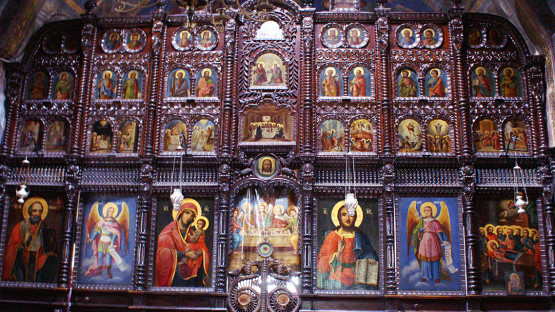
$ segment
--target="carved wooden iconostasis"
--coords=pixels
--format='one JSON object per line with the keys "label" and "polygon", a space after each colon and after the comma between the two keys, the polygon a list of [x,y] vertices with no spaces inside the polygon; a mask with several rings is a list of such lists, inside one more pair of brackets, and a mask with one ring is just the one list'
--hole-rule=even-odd
{"label": "carved wooden iconostasis", "polygon": [[[373,12],[359,12],[357,1],[334,1],[330,12],[319,12],[287,0],[274,0],[275,9],[265,23],[231,18],[221,31],[201,17],[193,27],[184,27],[186,16],[167,15],[161,8],[148,17],[98,19],[89,12],[79,20],[48,24],[33,37],[22,62],[7,67],[7,130],[1,152],[2,207],[0,245],[1,288],[0,303],[4,311],[20,311],[23,305],[36,311],[178,311],[220,310],[245,311],[350,310],[552,310],[555,287],[553,182],[546,143],[544,57],[531,55],[514,25],[496,16],[463,13],[456,5],[447,13],[393,13],[381,6]],[[514,193],[517,184],[530,200],[524,213],[516,213]],[[359,203],[351,216],[345,207],[345,187],[353,186]],[[28,186],[29,195],[21,205],[14,194],[22,182]],[[522,168],[522,179],[515,184],[513,171],[516,161]],[[181,188],[184,198],[172,196],[175,188]],[[251,10],[256,2],[248,1],[242,5]]]}

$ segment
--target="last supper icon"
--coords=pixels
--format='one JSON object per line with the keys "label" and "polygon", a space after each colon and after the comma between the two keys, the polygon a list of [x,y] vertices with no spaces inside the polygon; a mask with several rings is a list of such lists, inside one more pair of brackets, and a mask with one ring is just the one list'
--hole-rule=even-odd
{"label": "last supper icon", "polygon": [[280,109],[276,109],[274,105],[267,103],[256,109],[247,110],[244,117],[243,128],[243,142],[275,142],[292,141],[292,125],[291,116],[289,110],[285,108]]}

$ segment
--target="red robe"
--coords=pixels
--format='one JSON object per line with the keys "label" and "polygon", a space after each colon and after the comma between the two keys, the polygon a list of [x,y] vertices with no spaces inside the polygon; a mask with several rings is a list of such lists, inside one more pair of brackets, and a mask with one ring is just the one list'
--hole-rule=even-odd
{"label": "red robe", "polygon": [[429,96],[432,97],[436,96],[437,97],[444,97],[445,95],[445,90],[444,85],[442,80],[443,79],[438,77],[436,82],[432,85],[431,83],[429,86]]}
{"label": "red robe", "polygon": [[[355,273],[354,266],[355,262],[354,245],[354,235],[345,235],[344,239],[345,243],[345,248],[338,259],[338,244],[342,237],[335,231],[331,231],[326,237],[319,253],[317,263],[317,272],[324,273],[330,272],[329,279],[336,280],[347,286],[353,285],[355,278]],[[340,264],[335,270],[332,264],[334,260],[338,260]]]}
{"label": "red robe", "polygon": [[283,228],[287,227],[288,223],[286,220],[282,219],[281,219],[276,216],[276,217],[273,218],[273,222],[272,227],[275,228]]}
{"label": "red robe", "polygon": [[[182,237],[178,226],[177,221],[173,221],[163,229],[159,236],[158,241],[156,260],[156,286],[171,286],[175,276],[176,270],[179,269],[180,273],[184,280],[188,280],[197,276],[199,269],[203,268],[206,274],[208,271],[210,254],[204,241],[204,236],[196,243],[192,243],[191,239],[194,233],[193,227],[188,227],[185,238]],[[186,263],[178,264],[177,251],[186,252],[188,248],[190,250],[202,250],[202,255],[195,259],[188,259]],[[206,285],[206,280],[203,280],[204,286]]]}
{"label": "red robe", "polygon": [[[21,226],[24,221],[15,225],[9,238],[6,248],[4,256],[3,272],[2,279],[10,282],[13,269],[16,259],[17,252],[19,247],[23,248],[24,267],[28,267],[29,263],[29,251],[24,246],[24,237],[25,233],[22,233]],[[36,257],[35,272],[39,271],[44,265],[48,257],[48,255],[42,253],[42,247],[37,252]],[[33,236],[37,233],[42,223],[35,225],[29,225],[29,228]]]}
{"label": "red robe", "polygon": [[366,96],[365,81],[364,77],[362,76],[356,76],[351,82],[350,89],[352,96],[357,97],[361,96],[362,97]]}

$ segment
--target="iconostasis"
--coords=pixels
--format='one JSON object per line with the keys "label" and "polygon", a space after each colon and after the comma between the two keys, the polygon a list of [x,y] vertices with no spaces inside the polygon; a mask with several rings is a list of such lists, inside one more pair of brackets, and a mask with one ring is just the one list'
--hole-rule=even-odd
{"label": "iconostasis", "polygon": [[[184,26],[186,17],[154,12],[148,17],[98,19],[89,12],[80,20],[45,25],[33,38],[21,63],[7,66],[7,131],[2,150],[1,287],[8,310],[25,301],[29,289],[37,293],[36,311],[62,311],[69,303],[73,311],[93,311],[100,303],[109,311],[127,308],[149,311],[160,309],[214,309],[238,311],[297,311],[303,303],[315,309],[340,310],[350,303],[352,310],[416,310],[424,303],[428,310],[491,309],[498,296],[509,296],[500,306],[511,310],[520,299],[529,308],[549,310],[555,277],[552,191],[545,123],[544,58],[530,54],[516,28],[505,20],[490,15],[466,14],[456,7],[446,13],[393,13],[383,8],[361,13],[358,2],[333,2],[331,12],[317,12],[286,0],[279,0],[268,21],[232,20],[219,29],[203,18],[191,26]],[[14,195],[22,183],[30,193],[20,201]],[[354,193],[359,202],[354,205],[345,199],[346,192]],[[521,191],[527,203],[515,205]]]}

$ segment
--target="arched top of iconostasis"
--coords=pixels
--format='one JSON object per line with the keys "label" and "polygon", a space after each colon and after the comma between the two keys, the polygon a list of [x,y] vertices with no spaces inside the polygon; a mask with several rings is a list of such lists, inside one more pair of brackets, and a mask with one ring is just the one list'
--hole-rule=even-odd
{"label": "arched top of iconostasis", "polygon": [[72,20],[67,20],[52,22],[44,25],[32,35],[25,49],[25,53],[21,62],[24,71],[27,71],[34,67],[36,61],[41,65],[46,65],[39,57],[41,56],[55,60],[61,56],[71,56],[78,57],[81,53],[81,33],[84,22],[80,19],[74,19]]}
{"label": "arched top of iconostasis", "polygon": [[[463,17],[465,32],[465,44],[468,50],[509,51],[517,51],[517,57],[520,61],[524,57],[530,55],[530,51],[527,44],[519,30],[508,20],[502,17],[490,14],[480,13],[465,13]],[[477,30],[481,36],[480,42],[471,42],[471,33]]]}
{"label": "arched top of iconostasis", "polygon": [[[269,3],[274,6],[278,10],[273,10],[276,11],[287,12],[292,15],[298,18],[302,9],[297,2],[290,0],[268,0]],[[248,0],[243,3],[244,8],[249,11],[253,10],[262,1],[258,0]],[[272,15],[273,11],[269,14]]]}

